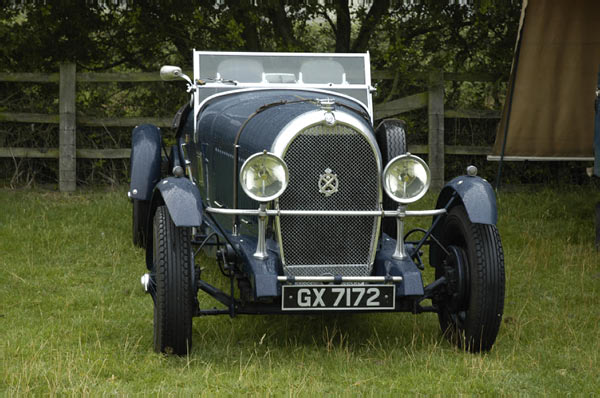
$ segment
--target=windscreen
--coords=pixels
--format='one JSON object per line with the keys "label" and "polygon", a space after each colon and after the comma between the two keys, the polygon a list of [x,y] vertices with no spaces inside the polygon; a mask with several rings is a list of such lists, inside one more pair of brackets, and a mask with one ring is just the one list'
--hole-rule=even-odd
{"label": "windscreen", "polygon": [[296,53],[236,53],[194,52],[194,73],[196,81],[200,80],[205,83],[201,88],[197,98],[201,101],[214,94],[234,89],[255,87],[259,88],[268,87],[276,88],[280,87],[306,89],[311,88],[333,91],[356,99],[370,109],[370,76],[368,54],[318,54]]}
{"label": "windscreen", "polygon": [[329,55],[325,56],[297,55],[233,55],[229,53],[225,55],[219,54],[200,54],[199,63],[200,79],[213,79],[234,80],[240,83],[295,83],[318,84],[365,84],[365,63],[363,53],[356,56],[341,56]]}

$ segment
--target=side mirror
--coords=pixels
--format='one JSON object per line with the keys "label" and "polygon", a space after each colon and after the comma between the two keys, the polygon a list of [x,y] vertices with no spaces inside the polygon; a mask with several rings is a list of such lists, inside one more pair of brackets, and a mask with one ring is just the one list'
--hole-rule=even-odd
{"label": "side mirror", "polygon": [[181,78],[183,78],[184,75],[181,68],[177,66],[176,66],[165,65],[161,67],[160,72],[161,79],[167,81],[175,80]]}

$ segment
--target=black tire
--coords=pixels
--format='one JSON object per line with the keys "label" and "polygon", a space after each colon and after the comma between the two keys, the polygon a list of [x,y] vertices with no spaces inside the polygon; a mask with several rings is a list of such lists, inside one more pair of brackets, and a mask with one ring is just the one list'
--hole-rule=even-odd
{"label": "black tire", "polygon": [[173,222],[165,206],[161,206],[156,211],[153,223],[153,242],[154,246],[153,271],[156,287],[154,306],[154,348],[156,352],[171,353],[179,355],[185,355],[191,350],[192,340],[192,321],[195,311],[194,269],[191,245],[191,229],[187,227],[176,227]]}
{"label": "black tire", "polygon": [[436,265],[436,279],[445,275],[448,281],[445,292],[433,300],[438,309],[438,316],[441,330],[451,342],[471,352],[489,351],[494,343],[502,320],[505,291],[504,254],[498,230],[494,225],[472,224],[463,205],[459,205],[452,208],[443,221],[441,233],[441,241],[450,253],[442,264]]}
{"label": "black tire", "polygon": [[146,246],[147,237],[146,236],[149,206],[149,201],[137,200],[133,200],[132,228],[133,244],[136,246],[145,248]]}
{"label": "black tire", "polygon": [[[390,160],[402,154],[406,153],[407,149],[406,138],[406,126],[404,121],[396,119],[386,119],[379,124],[375,132],[377,142],[382,155],[382,167],[385,167]],[[382,219],[382,231],[391,237],[395,239],[397,234],[396,220],[392,217],[386,217]],[[385,210],[396,210],[399,205],[384,193],[383,196],[383,206]]]}

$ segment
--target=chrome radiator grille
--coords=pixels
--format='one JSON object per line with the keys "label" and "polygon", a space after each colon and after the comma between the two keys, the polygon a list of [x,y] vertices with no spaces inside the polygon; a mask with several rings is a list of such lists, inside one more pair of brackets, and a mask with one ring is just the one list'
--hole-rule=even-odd
{"label": "chrome radiator grille", "polygon": [[[289,169],[290,183],[283,195],[279,199],[279,208],[284,209],[309,210],[376,210],[379,206],[379,173],[376,153],[366,138],[360,133],[349,127],[339,124],[332,126],[321,124],[306,129],[296,136],[289,145],[284,157]],[[379,218],[371,216],[310,216],[306,217],[290,216],[280,216],[279,224],[285,272],[289,275],[310,276],[327,274],[351,276],[361,276],[371,274],[371,261]],[[336,174],[337,180],[337,192],[327,195],[319,190],[325,183],[321,176]]]}

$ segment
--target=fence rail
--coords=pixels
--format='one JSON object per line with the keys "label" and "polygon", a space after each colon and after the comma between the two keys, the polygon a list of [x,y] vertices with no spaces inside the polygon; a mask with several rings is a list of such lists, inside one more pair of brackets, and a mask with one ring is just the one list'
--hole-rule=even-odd
{"label": "fence rail", "polygon": [[[0,150],[0,158],[34,158],[59,159],[59,148],[44,148],[2,147]],[[129,158],[131,152],[130,148],[119,148],[115,149],[76,149],[76,157],[82,159],[125,159]],[[472,146],[450,145],[444,145],[445,154],[452,155],[488,155],[492,148],[487,146]],[[413,145],[409,144],[407,149],[410,153],[417,154],[429,154],[429,149],[427,145]]]}
{"label": "fence rail", "polygon": [[[75,191],[75,159],[125,159],[130,157],[130,148],[108,149],[94,149],[76,148],[76,126],[109,127],[131,127],[141,124],[148,123],[163,127],[171,126],[172,117],[118,117],[114,118],[96,117],[76,114],[75,93],[77,82],[95,83],[110,82],[152,82],[161,81],[159,74],[154,72],[110,73],[77,73],[74,64],[61,64],[59,73],[0,73],[0,82],[21,82],[50,83],[59,85],[59,114],[50,114],[11,112],[0,112],[0,122],[59,124],[59,148],[24,148],[0,147],[0,158],[28,158],[59,159],[59,186],[61,191]],[[500,111],[459,109],[444,109],[444,81],[476,81],[493,82],[499,80],[499,76],[479,73],[445,73],[438,71],[427,73],[416,73],[414,77],[428,81],[428,91],[415,94],[398,99],[374,105],[374,119],[379,120],[423,108],[428,108],[428,145],[408,145],[408,151],[417,154],[428,154],[428,161],[432,174],[432,188],[439,188],[443,185],[444,175],[444,154],[457,155],[489,155],[492,147],[480,146],[444,145],[444,118],[500,119]],[[397,78],[394,71],[372,71],[372,78],[376,80],[389,80]]]}

